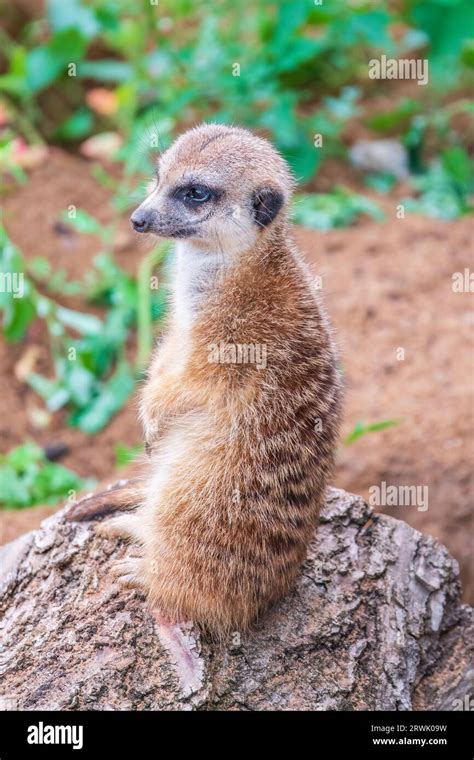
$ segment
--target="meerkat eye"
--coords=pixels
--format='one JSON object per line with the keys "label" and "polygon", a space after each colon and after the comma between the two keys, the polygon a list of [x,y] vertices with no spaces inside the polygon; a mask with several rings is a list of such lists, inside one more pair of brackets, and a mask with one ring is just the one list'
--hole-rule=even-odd
{"label": "meerkat eye", "polygon": [[180,189],[178,193],[179,199],[186,203],[197,204],[203,203],[209,201],[212,196],[212,192],[207,186],[197,184],[195,185],[191,185]]}

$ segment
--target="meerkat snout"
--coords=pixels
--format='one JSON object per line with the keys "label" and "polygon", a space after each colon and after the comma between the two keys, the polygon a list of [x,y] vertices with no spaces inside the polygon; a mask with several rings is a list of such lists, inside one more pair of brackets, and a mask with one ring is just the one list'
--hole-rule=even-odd
{"label": "meerkat snout", "polygon": [[149,230],[152,220],[152,214],[149,210],[138,207],[135,211],[130,218],[131,223],[134,230],[138,232],[146,232]]}
{"label": "meerkat snout", "polygon": [[201,126],[184,134],[162,155],[158,163],[155,188],[131,216],[131,223],[136,232],[151,232],[161,237],[175,239],[187,238],[201,249],[223,253],[241,251],[250,248],[276,224],[291,195],[293,181],[286,164],[270,144],[241,129],[216,124]]}

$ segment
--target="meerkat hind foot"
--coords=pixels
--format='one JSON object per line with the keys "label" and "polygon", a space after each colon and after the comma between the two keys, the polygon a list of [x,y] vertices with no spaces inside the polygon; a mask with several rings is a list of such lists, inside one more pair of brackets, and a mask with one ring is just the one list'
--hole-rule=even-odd
{"label": "meerkat hind foot", "polygon": [[129,587],[134,587],[143,590],[144,588],[144,583],[141,575],[142,559],[137,557],[130,557],[120,560],[118,560],[112,565],[111,572],[114,577],[123,585]]}

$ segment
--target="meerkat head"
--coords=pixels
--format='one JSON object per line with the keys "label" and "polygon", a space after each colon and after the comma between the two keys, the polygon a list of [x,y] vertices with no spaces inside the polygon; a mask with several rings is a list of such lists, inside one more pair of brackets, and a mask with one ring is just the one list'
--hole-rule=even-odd
{"label": "meerkat head", "polygon": [[287,164],[270,143],[244,129],[215,124],[201,126],[184,133],[161,157],[158,163],[156,181],[150,194],[131,216],[131,223],[136,231],[153,233],[161,237],[176,239],[187,238],[197,248],[207,251],[229,253],[247,250],[287,215],[287,206],[293,187],[293,181]]}

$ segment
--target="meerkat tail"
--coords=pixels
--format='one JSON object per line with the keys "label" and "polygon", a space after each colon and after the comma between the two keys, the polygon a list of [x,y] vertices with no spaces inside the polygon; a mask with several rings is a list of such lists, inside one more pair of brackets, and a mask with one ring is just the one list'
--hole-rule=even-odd
{"label": "meerkat tail", "polygon": [[117,511],[126,511],[134,509],[140,504],[143,499],[144,491],[144,481],[141,477],[132,479],[117,481],[104,491],[92,494],[82,499],[71,507],[67,512],[65,516],[67,521],[74,522],[90,521],[100,517],[108,515]]}

